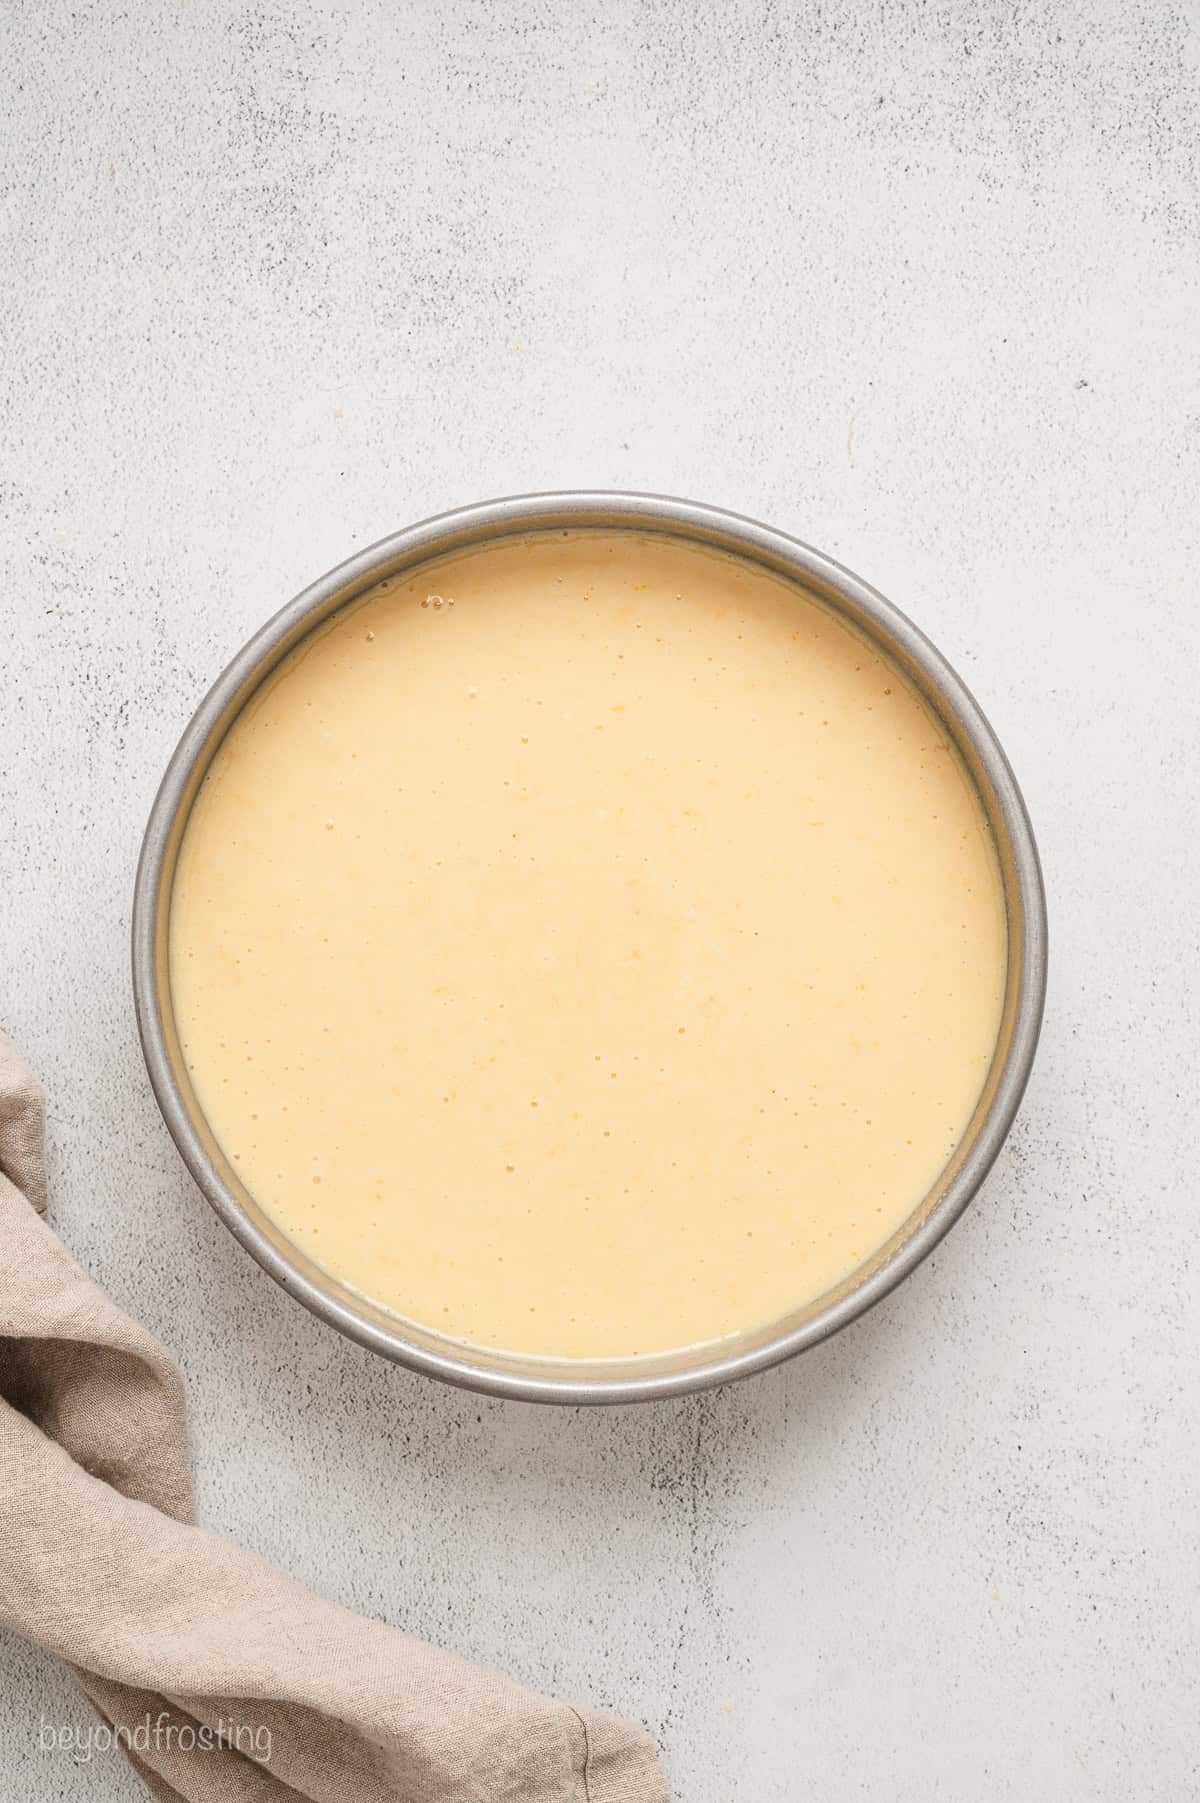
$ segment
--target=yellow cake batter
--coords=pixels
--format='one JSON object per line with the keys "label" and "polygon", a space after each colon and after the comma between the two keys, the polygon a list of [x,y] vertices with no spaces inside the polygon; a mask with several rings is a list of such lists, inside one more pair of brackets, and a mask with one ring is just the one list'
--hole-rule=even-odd
{"label": "yellow cake batter", "polygon": [[996,1042],[1005,973],[1005,915],[996,856],[973,788],[944,731],[895,667],[821,605],[756,565],[659,535],[591,530],[502,540],[381,585],[297,650],[235,721],[198,795],[180,854],[170,914],[171,994],[199,1104],[249,1191],[330,1272],[402,1316],[479,1345],[564,1357],[629,1357],[707,1340],[766,1322],[825,1291],[881,1246],[927,1194],[973,1113]]}

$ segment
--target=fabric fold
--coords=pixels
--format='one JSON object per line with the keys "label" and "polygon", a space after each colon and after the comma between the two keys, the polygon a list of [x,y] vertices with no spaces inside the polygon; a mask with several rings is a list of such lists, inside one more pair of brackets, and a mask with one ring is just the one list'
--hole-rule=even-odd
{"label": "fabric fold", "polygon": [[666,1803],[666,1786],[648,1738],[627,1723],[551,1701],[407,1635],[323,1601],[249,1553],[194,1525],[184,1394],[178,1371],[152,1337],[121,1313],[79,1269],[37,1211],[44,1196],[41,1097],[11,1044],[0,1034],[0,1624],[55,1652],[73,1667],[102,1724],[161,1803],[612,1803]]}

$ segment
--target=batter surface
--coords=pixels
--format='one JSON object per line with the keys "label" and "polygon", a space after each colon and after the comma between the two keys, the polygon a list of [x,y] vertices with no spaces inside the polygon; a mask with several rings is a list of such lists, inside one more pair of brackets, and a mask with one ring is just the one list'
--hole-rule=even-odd
{"label": "batter surface", "polygon": [[900,1226],[931,1188],[973,1113],[996,1042],[1005,973],[1005,921],[999,870],[977,796],[943,730],[896,669],[828,611],[783,580],[730,556],[647,533],[589,531],[501,540],[379,587],[297,650],[235,721],[197,798],[179,858],[170,917],[171,986],[184,1053],[201,1107],[247,1188],[327,1270],[402,1316],[479,1345],[564,1357],[634,1356],[708,1340],[778,1317],[841,1280]]}

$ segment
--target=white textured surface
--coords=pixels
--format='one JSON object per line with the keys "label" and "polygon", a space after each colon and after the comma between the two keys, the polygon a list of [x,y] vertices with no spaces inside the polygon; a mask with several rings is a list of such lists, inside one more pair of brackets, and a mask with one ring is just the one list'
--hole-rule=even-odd
{"label": "white textured surface", "polygon": [[[1197,1168],[1200,351],[1200,23],[1194,3],[727,4],[189,0],[153,6],[39,2],[0,19],[7,169],[3,179],[0,814],[0,1010],[49,1086],[56,1223],[97,1278],[166,1339],[188,1371],[202,1515],[327,1592],[555,1690],[641,1716],[662,1739],[680,1800],[1180,1803],[1197,1790]],[[619,1413],[567,1414],[479,1402],[384,1367],[287,1303],[230,1240],[184,1177],[150,1096],[135,1039],[125,958],[130,887],[141,826],[162,765],[200,692],[254,624],[349,550],[432,510],[499,492],[569,484],[651,487],[717,501],[795,530],[871,577],[931,632],[972,683],[1010,750],[1040,833],[1052,910],[1052,991],[1042,1052],[1018,1131],[982,1199],[929,1264],[869,1319],[788,1369],[706,1399]],[[0,1639],[0,1795],[40,1803],[138,1794],[116,1760],[89,1771],[37,1750],[38,1717],[85,1722],[67,1680],[29,1648]]]}

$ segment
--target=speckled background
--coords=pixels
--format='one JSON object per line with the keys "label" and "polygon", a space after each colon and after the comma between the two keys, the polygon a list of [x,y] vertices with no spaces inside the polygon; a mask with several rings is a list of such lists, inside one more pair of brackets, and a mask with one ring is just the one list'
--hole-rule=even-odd
{"label": "speckled background", "polygon": [[[574,1698],[623,1708],[659,1735],[681,1801],[1181,1803],[1198,1792],[1197,1195],[1200,332],[1200,11],[1159,0],[758,4],[168,0],[160,6],[15,1],[0,12],[4,126],[0,511],[0,1011],[49,1086],[55,1221],[88,1269],[169,1343],[188,1373],[202,1516],[334,1596]],[[499,492],[569,484],[649,487],[724,503],[797,531],[870,577],[931,632],[972,683],[1011,753],[1040,833],[1053,915],[1052,991],[1040,1060],[1017,1131],[981,1200],[928,1265],[867,1320],[789,1368],[705,1399],[603,1414],[484,1403],[386,1368],[289,1304],[235,1246],[186,1179],[152,1102],[134,1035],[125,943],[138,838],[160,770],[198,696],[254,625],[349,550],[430,511]],[[62,1672],[27,1647],[0,1639],[0,1795],[27,1803],[133,1799],[139,1789],[114,1758],[86,1770],[38,1749],[39,1721],[87,1722]]]}

